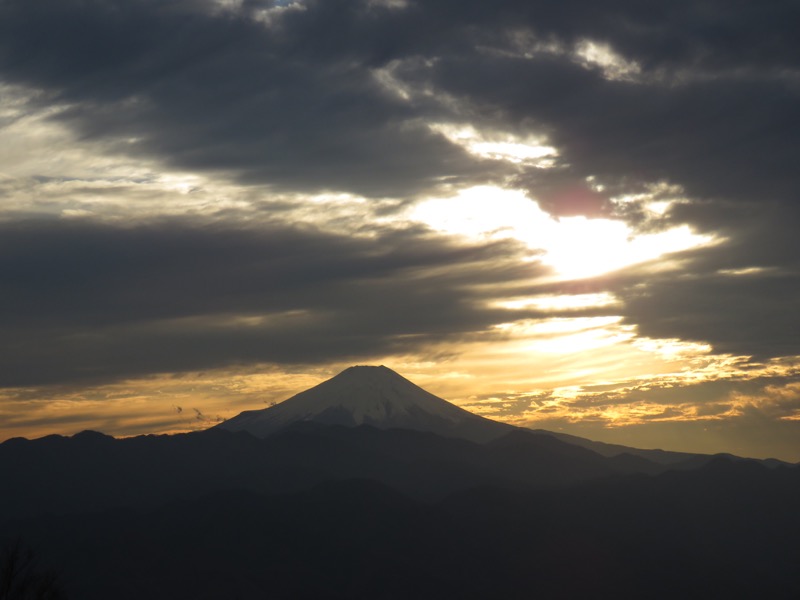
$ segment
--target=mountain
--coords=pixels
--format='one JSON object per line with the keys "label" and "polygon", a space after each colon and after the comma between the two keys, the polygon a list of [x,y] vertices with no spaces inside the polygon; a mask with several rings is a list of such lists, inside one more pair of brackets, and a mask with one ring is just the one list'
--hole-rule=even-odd
{"label": "mountain", "polygon": [[642,449],[596,441],[572,435],[540,429],[532,429],[533,433],[553,437],[562,441],[585,448],[609,458],[620,456],[625,454],[640,457],[658,464],[668,466],[674,466],[691,461],[697,461],[706,462],[712,459],[711,455],[660,450],[661,449]]}
{"label": "mountain", "polygon": [[368,425],[381,429],[399,428],[432,433],[447,437],[465,439],[482,443],[499,437],[517,428],[473,414],[426,391],[385,366],[353,366],[325,382],[298,394],[279,404],[262,410],[246,411],[216,426],[226,431],[246,431],[257,437],[266,437],[294,423],[301,422],[349,426]]}
{"label": "mountain", "polygon": [[649,450],[652,460],[627,448],[501,424],[471,414],[427,392],[385,367],[355,367],[268,410],[249,412],[209,430],[173,435],[149,435],[120,439],[89,431],[69,437],[49,436],[37,440],[13,439],[0,444],[0,591],[20,540],[33,551],[44,573],[56,572],[68,598],[129,600],[304,599],[471,599],[582,598],[800,598],[800,544],[800,467],[721,456],[672,456]]}
{"label": "mountain", "polygon": [[[773,468],[719,458],[699,470],[596,481],[550,490],[523,490],[494,486],[471,488],[432,502],[414,500],[383,484],[363,479],[325,482],[299,492],[266,495],[233,489],[162,504],[147,510],[117,510],[69,515],[46,515],[37,519],[0,523],[0,545],[21,537],[38,552],[41,564],[55,568],[73,600],[210,600],[238,598],[242,600],[370,600],[499,599],[508,600],[590,598],[684,600],[769,598],[790,600],[800,598],[800,512],[800,468]],[[363,429],[335,427],[326,428],[344,435]],[[376,436],[397,434],[365,427],[364,431]]]}
{"label": "mountain", "polygon": [[[525,429],[494,421],[469,412],[428,392],[385,366],[353,366],[324,382],[269,408],[244,412],[214,427],[222,430],[234,432],[247,432],[259,438],[266,438],[290,426],[341,425],[348,427],[368,425],[381,430],[400,429],[431,433],[448,438],[459,438],[483,444],[502,437],[509,433],[523,431],[534,434],[540,438],[539,444],[547,444],[542,438],[555,439],[567,445],[580,447],[610,459],[618,471],[655,473],[667,468],[697,468],[713,460],[713,455],[638,448],[600,442],[566,434],[539,429]],[[772,467],[789,464],[771,459],[764,463]]]}
{"label": "mountain", "polygon": [[0,470],[3,492],[0,496],[0,529],[3,518],[98,511],[114,508],[151,508],[167,502],[179,502],[226,490],[240,490],[270,495],[304,490],[324,482],[363,479],[372,480],[418,500],[435,501],[456,492],[487,485],[515,489],[545,489],[634,473],[654,475],[665,468],[637,457],[622,461],[549,437],[518,428],[485,444],[408,429],[378,429],[370,425],[346,426],[299,421],[265,438],[258,438],[245,431],[233,432],[217,428],[184,434],[133,437],[120,439],[88,431],[70,437],[50,436],[36,440],[13,439],[0,444]]}
{"label": "mountain", "polygon": [[0,444],[0,591],[21,540],[47,575],[55,573],[68,599],[215,600],[219,598],[303,600],[435,599],[620,598],[800,598],[800,544],[800,467],[721,456],[683,455],[630,449],[547,432],[516,428],[473,415],[427,392],[385,367],[355,367],[268,410],[247,412],[213,429],[184,434],[142,436],[120,439],[88,431],[70,437],[50,436],[36,440],[12,439]]}

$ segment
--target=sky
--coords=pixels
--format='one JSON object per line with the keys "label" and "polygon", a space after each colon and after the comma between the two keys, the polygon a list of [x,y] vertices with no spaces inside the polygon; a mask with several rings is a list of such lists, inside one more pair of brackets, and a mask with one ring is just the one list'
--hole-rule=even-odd
{"label": "sky", "polygon": [[793,0],[758,3],[721,0],[621,1],[432,0],[0,0],[0,440],[93,429],[120,436],[195,430],[287,398],[354,364],[385,364],[430,391],[476,413],[507,422],[640,447],[800,460],[800,174],[795,163],[800,146],[800,4]]}

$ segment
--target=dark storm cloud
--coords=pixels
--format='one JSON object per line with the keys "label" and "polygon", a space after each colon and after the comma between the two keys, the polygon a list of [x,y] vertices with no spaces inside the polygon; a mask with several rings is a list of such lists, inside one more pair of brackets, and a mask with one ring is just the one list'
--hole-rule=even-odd
{"label": "dark storm cloud", "polygon": [[71,106],[58,117],[89,138],[117,140],[123,152],[156,156],[178,167],[231,172],[243,180],[298,190],[345,190],[373,196],[403,196],[444,182],[468,181],[489,173],[474,159],[418,122],[418,111],[379,85],[371,70],[380,65],[379,50],[352,43],[351,38],[384,23],[342,3],[321,4],[297,22],[288,18],[286,26],[270,29],[241,15],[209,13],[203,4],[182,11],[167,3],[127,2],[6,2],[0,14],[0,73],[9,80],[44,89],[54,96],[47,99]]}
{"label": "dark storm cloud", "polygon": [[[696,253],[683,272],[622,278],[611,284],[625,299],[624,316],[648,335],[708,341],[718,350],[769,357],[797,352],[798,249],[795,241],[800,187],[795,158],[800,139],[800,40],[796,34],[800,5],[792,0],[759,3],[683,0],[664,2],[571,0],[564,2],[424,0],[396,9],[356,0],[317,0],[272,15],[269,27],[254,19],[271,2],[245,2],[240,9],[222,10],[211,2],[136,0],[5,0],[0,6],[0,78],[42,91],[35,101],[69,107],[56,116],[87,138],[112,142],[119,152],[156,158],[178,167],[228,173],[242,181],[301,191],[332,190],[405,199],[440,185],[506,181],[526,188],[555,214],[608,214],[613,208],[606,197],[591,194],[583,179],[591,175],[617,193],[641,190],[643,184],[664,181],[682,186],[691,202],[672,211],[663,223],[684,223],[730,238],[724,246]],[[31,299],[13,306],[21,323],[43,322],[66,328],[61,319],[119,328],[134,349],[146,330],[133,328],[136,319],[173,321],[158,330],[187,340],[176,318],[220,313],[218,293],[234,275],[217,244],[236,235],[219,233],[210,239],[176,230],[176,254],[162,246],[170,236],[156,236],[164,257],[184,257],[155,261],[163,279],[182,283],[174,288],[140,287],[149,274],[142,256],[132,260],[132,272],[102,262],[103,246],[114,248],[115,234],[91,240],[92,270],[64,276],[40,263],[15,275],[71,308],[61,312]],[[291,256],[311,256],[293,279],[282,273],[280,291],[251,290],[238,278],[232,284],[230,312],[269,310],[321,310],[322,305],[342,306],[353,288],[329,283],[350,281],[345,264],[363,265],[356,250],[339,240],[331,244],[348,252],[315,252],[316,235],[293,241]],[[434,121],[464,123],[517,135],[546,135],[560,156],[553,172],[476,159],[425,126]],[[426,295],[417,288],[410,300],[369,284],[358,274],[357,298],[373,300],[398,317],[406,306],[417,306],[434,335],[460,314],[441,309],[452,303],[450,282]],[[297,325],[266,353],[257,335],[239,351],[243,360],[298,356],[314,347],[327,357],[345,325],[314,345],[297,342]],[[603,43],[640,70],[615,81],[574,53],[583,39]],[[57,335],[47,346],[36,336],[16,338],[20,356],[64,350]],[[387,323],[373,308],[356,319],[359,328],[385,332]],[[376,338],[351,335],[341,345],[355,352],[375,351]],[[188,277],[186,264],[194,253],[218,282]],[[189,349],[233,345],[199,329]],[[407,99],[375,76],[382,68],[409,90]],[[81,277],[103,287],[102,302],[82,294]],[[126,318],[115,299],[139,294],[140,301]],[[764,273],[737,277],[719,271],[763,266]],[[422,334],[423,321],[406,326],[399,317],[396,332]],[[55,229],[51,238],[32,236],[40,245],[60,241]],[[92,345],[98,357],[115,355],[102,345]],[[342,256],[330,270],[325,256]],[[120,353],[115,364],[138,361]],[[155,349],[147,360],[167,360]],[[64,261],[83,247],[76,241]],[[308,329],[326,330],[299,317]],[[536,43],[550,44],[552,50],[536,50]]]}
{"label": "dark storm cloud", "polygon": [[[336,189],[378,196],[401,196],[429,189],[437,183],[491,180],[507,174],[497,163],[476,160],[425,127],[426,119],[468,120],[518,132],[527,128],[549,133],[578,178],[584,175],[675,180],[700,196],[778,194],[797,190],[788,150],[798,135],[796,71],[791,85],[779,76],[798,68],[798,43],[789,23],[798,22],[795,3],[731,7],[725,2],[615,3],[565,2],[558,5],[526,2],[420,2],[395,10],[356,0],[302,2],[304,9],[282,11],[268,28],[251,17],[270,3],[247,2],[237,11],[212,10],[209,2],[162,3],[145,0],[92,2],[7,0],[0,10],[0,72],[5,79],[43,89],[72,108],[60,116],[87,136],[130,141],[121,150],[155,155],[181,167],[229,171],[243,179],[297,189]],[[567,56],[510,57],[513,34],[521,32],[568,46],[586,38],[609,43],[628,59],[640,62],[646,78],[660,74],[668,83],[635,84],[605,80],[598,70],[585,70]],[[401,78],[450,97],[441,103],[419,93],[407,102],[378,84],[373,70],[397,63]]]}
{"label": "dark storm cloud", "polygon": [[[640,334],[655,338],[674,338],[710,343],[716,352],[754,357],[758,359],[800,355],[800,340],[796,334],[800,329],[800,315],[796,309],[800,304],[800,270],[797,266],[797,253],[793,257],[795,265],[769,266],[760,271],[758,255],[749,260],[744,252],[737,255],[738,261],[734,261],[722,250],[704,252],[720,259],[716,270],[705,255],[689,264],[692,275],[648,275],[645,282],[628,282],[616,290],[624,302],[623,312],[627,321],[638,325]],[[735,266],[752,264],[754,271],[740,270]],[[778,256],[772,264],[789,263]]]}
{"label": "dark storm cloud", "polygon": [[761,359],[800,355],[800,315],[796,309],[800,301],[800,249],[796,232],[800,214],[795,208],[775,202],[749,203],[728,201],[684,204],[676,206],[666,218],[669,223],[691,222],[700,230],[714,234],[719,238],[713,245],[675,254],[654,263],[624,269],[615,274],[571,285],[571,292],[611,290],[622,300],[621,312],[627,323],[636,324],[640,334],[655,338],[675,338],[712,344],[714,351]]}
{"label": "dark storm cloud", "polygon": [[[682,185],[690,196],[700,198],[733,198],[745,201],[781,200],[797,197],[798,185],[793,156],[800,134],[800,117],[796,108],[800,96],[799,92],[781,81],[764,81],[755,76],[726,80],[702,80],[673,85],[610,81],[597,72],[580,67],[564,55],[537,59],[476,53],[443,58],[424,76],[443,90],[469,104],[482,107],[486,115],[501,115],[490,124],[511,131],[545,129],[554,145],[559,148],[575,179],[591,175],[613,183],[626,178],[632,182],[668,180]],[[531,187],[535,194],[537,178]]]}
{"label": "dark storm cloud", "polygon": [[0,385],[48,384],[83,379],[109,380],[134,374],[190,370],[256,362],[307,363],[364,357],[400,350],[416,351],[435,341],[454,340],[509,318],[510,312],[485,306],[505,285],[541,275],[539,266],[519,262],[523,249],[513,243],[461,246],[416,229],[376,231],[373,239],[338,236],[304,228],[271,226],[249,229],[171,222],[134,227],[106,226],[85,222],[35,221],[0,225],[0,338]]}

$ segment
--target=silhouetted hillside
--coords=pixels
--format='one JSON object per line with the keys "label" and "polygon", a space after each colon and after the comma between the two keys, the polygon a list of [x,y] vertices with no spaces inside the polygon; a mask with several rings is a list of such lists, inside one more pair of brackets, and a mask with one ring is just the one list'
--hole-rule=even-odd
{"label": "silhouetted hillside", "polygon": [[799,598],[800,469],[769,461],[640,450],[507,426],[465,412],[383,367],[356,367],[269,410],[244,413],[220,427],[196,433],[115,439],[90,430],[71,437],[51,436],[38,440],[14,439],[0,445],[0,542],[22,538],[63,574],[64,590],[75,600],[363,599],[696,598]]}
{"label": "silhouetted hillside", "polygon": [[247,433],[212,430],[172,436],[143,436],[118,440],[95,432],[84,432],[70,438],[51,436],[33,441],[14,439],[0,445],[0,465],[7,491],[0,496],[0,513],[9,517],[46,513],[87,512],[116,507],[153,507],[168,501],[187,500],[218,490],[246,490],[271,494],[306,489],[320,482],[356,478],[374,479],[416,498],[435,499],[456,491],[489,484],[516,487],[550,487],[630,472],[652,472],[660,468],[651,463],[625,464],[549,437],[517,430],[486,445],[417,431],[399,430],[379,430],[369,426],[349,427],[299,423],[265,439],[258,439]]}
{"label": "silhouetted hillside", "polygon": [[257,599],[338,598],[358,599],[455,598],[797,598],[800,591],[800,546],[796,542],[800,533],[800,470],[784,468],[769,470],[760,465],[720,459],[695,472],[670,472],[656,477],[638,475],[550,490],[524,491],[489,485],[461,492],[434,503],[417,502],[381,484],[364,480],[329,482],[295,494],[268,496],[247,492],[226,491],[149,510],[115,510],[92,514],[40,518],[5,523],[5,534],[23,534],[40,548],[46,548],[46,561],[62,566],[65,584],[75,599]]}

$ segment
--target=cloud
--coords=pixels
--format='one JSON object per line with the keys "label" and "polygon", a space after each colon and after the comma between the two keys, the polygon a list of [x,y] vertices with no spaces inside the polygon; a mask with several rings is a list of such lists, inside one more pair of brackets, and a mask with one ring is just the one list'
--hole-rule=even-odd
{"label": "cloud", "polygon": [[[115,140],[120,152],[156,157],[178,167],[232,174],[242,180],[302,191],[339,190],[374,196],[407,196],[441,185],[498,181],[509,174],[497,161],[478,160],[427,127],[431,121],[470,121],[506,131],[529,130],[550,135],[576,179],[592,174],[602,177],[676,181],[697,197],[779,195],[797,189],[790,150],[799,132],[794,110],[798,92],[786,74],[797,68],[797,44],[784,28],[796,11],[790,6],[732,11],[723,2],[681,3],[664,10],[624,3],[613,9],[573,1],[566,10],[519,2],[418,3],[401,10],[355,1],[304,2],[303,10],[281,11],[269,25],[255,17],[263,5],[248,3],[224,12],[205,2],[24,2],[16,0],[4,3],[0,73],[5,79],[47,91],[43,100],[64,106],[58,117],[86,137]],[[609,81],[600,69],[576,61],[576,51],[595,38],[609,55],[641,64],[642,81]],[[386,87],[386,70],[410,95]],[[764,42],[765,27],[774,35]]]}
{"label": "cloud", "polygon": [[465,245],[414,228],[373,230],[374,237],[336,235],[305,227],[277,226],[243,228],[230,225],[165,221],[137,226],[103,225],[88,221],[37,220],[0,225],[0,276],[6,291],[0,300],[0,324],[3,339],[0,383],[7,386],[111,378],[143,373],[177,371],[253,362],[313,362],[348,359],[411,348],[485,329],[513,313],[488,306],[503,286],[537,277],[544,271],[538,265],[518,261],[524,250],[512,242]]}
{"label": "cloud", "polygon": [[757,373],[709,373],[710,379],[696,382],[673,375],[607,385],[585,386],[572,390],[564,397],[553,391],[494,398],[489,401],[474,400],[474,407],[490,418],[507,420],[517,425],[567,432],[597,440],[643,448],[663,448],[692,452],[717,453],[722,448],[739,455],[765,458],[776,457],[795,462],[800,460],[800,387],[797,367],[782,368],[775,363],[772,376],[763,364]]}
{"label": "cloud", "polygon": [[[0,4],[1,147],[0,223],[0,386],[122,380],[157,373],[270,363],[345,361],[394,353],[439,352],[465,338],[501,338],[496,325],[553,317],[559,311],[538,309],[525,296],[606,293],[618,301],[562,316],[616,316],[632,347],[643,337],[711,344],[717,354],[761,360],[799,356],[800,263],[796,239],[800,186],[795,157],[800,137],[800,40],[794,31],[800,12],[796,2],[737,3],[714,0],[677,0],[670,3],[485,0],[303,0],[299,2],[186,0],[6,0]],[[457,242],[402,221],[409,204],[444,197],[459,200],[467,188],[481,185],[519,189],[557,218],[579,215],[626,220],[638,233],[686,225],[718,242],[594,279],[555,283],[525,249],[513,243]],[[71,220],[28,220],[43,215],[79,217]],[[471,131],[470,144],[455,134]],[[311,199],[324,191],[332,200]]]}
{"label": "cloud", "polygon": [[[800,355],[800,344],[793,334],[800,326],[800,318],[793,308],[800,300],[800,260],[792,227],[780,221],[792,218],[794,211],[756,210],[748,205],[741,211],[734,206],[718,218],[717,234],[727,236],[714,246],[680,253],[640,270],[632,269],[607,282],[622,302],[625,322],[637,325],[641,335],[657,338],[677,338],[710,343],[717,353],[752,356],[758,359]],[[678,208],[681,213],[710,229],[714,218],[708,206]]]}
{"label": "cloud", "polygon": [[47,100],[63,107],[56,118],[80,132],[83,138],[113,140],[121,153],[158,158],[177,167],[232,175],[243,181],[298,191],[338,190],[376,196],[404,196],[445,182],[470,181],[488,173],[479,162],[420,122],[418,109],[387,92],[375,77],[374,68],[381,64],[373,47],[347,47],[346,41],[382,24],[345,3],[327,9],[324,2],[295,16],[287,15],[276,30],[243,15],[212,12],[202,3],[185,3],[185,10],[149,2],[47,3],[47,9],[13,1],[4,6],[3,23],[14,24],[1,32],[0,74],[11,81],[48,91]]}
{"label": "cloud", "polygon": [[654,277],[644,288],[630,288],[622,292],[626,321],[637,324],[641,334],[656,338],[672,337],[710,343],[716,352],[737,355],[749,355],[758,359],[800,355],[800,343],[794,333],[800,329],[800,317],[789,307],[800,302],[800,289],[796,273],[773,273],[767,272],[739,275],[713,273],[682,279]]}

